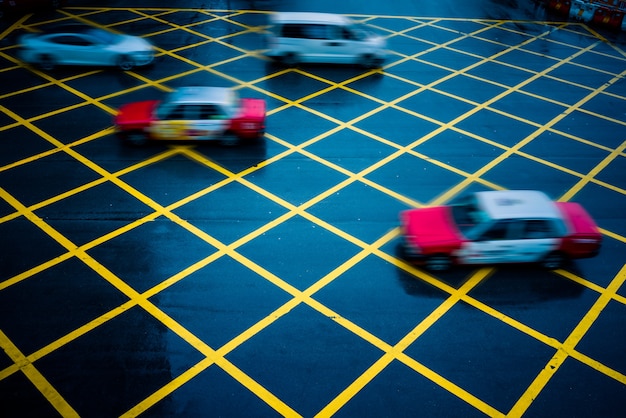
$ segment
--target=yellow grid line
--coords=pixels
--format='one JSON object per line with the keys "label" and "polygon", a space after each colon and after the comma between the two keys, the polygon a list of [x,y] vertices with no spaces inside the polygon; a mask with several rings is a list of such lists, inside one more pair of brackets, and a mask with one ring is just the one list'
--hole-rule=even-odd
{"label": "yellow grid line", "polygon": [[[359,258],[362,258],[366,255],[374,252],[381,255],[380,246],[387,242],[395,236],[397,231],[390,231],[376,244],[370,246],[355,239],[344,233],[339,229],[320,220],[305,212],[306,208],[311,206],[318,201],[322,199],[326,196],[332,194],[332,190],[338,190],[355,180],[363,181],[363,173],[371,172],[385,163],[379,163],[373,168],[369,168],[358,174],[350,173],[346,170],[339,167],[318,157],[303,148],[308,145],[329,135],[322,135],[308,142],[297,147],[291,147],[285,152],[280,154],[281,157],[276,157],[272,160],[277,161],[282,157],[289,154],[293,152],[298,152],[348,176],[350,178],[343,182],[343,187],[338,185],[333,188],[326,191],[310,200],[304,204],[297,208],[290,205],[275,196],[268,193],[262,189],[242,178],[246,174],[253,171],[249,169],[241,173],[237,174],[225,172],[221,170],[222,173],[227,175],[227,182],[235,180],[260,193],[290,210],[286,219],[299,214],[305,216],[306,218],[340,236],[362,247],[363,249],[359,256],[346,263],[341,266],[310,288],[307,292],[303,292],[302,296],[309,292],[313,293],[324,286],[331,280],[340,275],[342,272],[350,267],[350,263],[356,264]],[[451,384],[441,380],[436,374],[420,365],[413,360],[400,353],[394,352],[394,356],[404,362],[408,365],[422,374],[446,388],[471,404],[480,410],[490,415],[497,415],[501,414],[479,400],[473,397],[462,389],[458,388]],[[237,380],[246,381],[244,385],[250,389],[252,387],[256,389],[252,392],[259,394],[259,397],[267,402],[277,410],[284,412],[288,415],[295,414],[295,411],[293,411],[260,386],[255,382],[250,380],[232,365],[227,364],[220,364],[221,368],[229,369],[228,373],[233,377],[237,376]],[[186,331],[180,327],[162,312],[152,305],[145,302],[148,297],[144,294],[140,301],[140,305],[158,319],[162,321],[171,329],[177,329],[181,334],[185,334]],[[321,93],[317,92],[307,96],[309,98],[303,98],[293,101],[282,99],[287,102],[287,106],[291,106],[295,105],[320,116],[322,116],[336,123],[336,121],[326,115],[313,111],[305,106],[300,105],[301,102],[317,96],[338,87],[349,91],[351,90],[343,85],[349,83],[344,81],[341,83],[335,83],[329,82],[330,87]],[[490,270],[479,270],[477,274],[473,275],[473,279],[468,280],[464,286],[460,289],[451,291],[451,295],[465,300],[467,299],[466,294],[471,288],[477,284],[488,274]],[[592,178],[617,156],[622,154],[626,143],[614,150],[613,149],[610,156],[584,177],[579,184],[595,180]],[[268,273],[264,271],[257,266],[252,265],[238,254],[226,249],[225,253],[235,257],[239,261],[252,268],[252,270],[262,274],[264,277],[285,290],[289,289],[280,285],[280,279],[268,277]],[[207,358],[184,374],[185,377],[179,376],[177,379],[178,386],[183,383],[189,380],[200,372],[200,369],[207,368],[210,362],[207,356]],[[190,149],[186,148],[175,147],[174,149],[176,153],[181,153],[206,165],[212,168],[217,169],[216,165]],[[169,212],[173,207],[180,206],[185,203],[194,199],[188,198],[171,205],[167,208],[159,209],[159,211],[149,216],[158,216],[162,213],[165,213],[173,221],[181,225],[185,223],[182,220],[178,219]],[[80,161],[92,168],[98,168],[83,158],[68,147],[61,144],[56,145],[60,147],[63,147],[65,151],[72,155]],[[327,308],[309,297],[310,298],[301,300],[322,313],[328,313]],[[357,392],[353,392],[352,396],[338,398],[330,404],[324,410],[340,407],[351,398]],[[424,141],[420,139],[407,147],[402,147],[401,149],[421,158],[425,157],[411,149],[409,149]],[[360,117],[346,123],[340,122],[339,123],[340,130],[346,127],[356,130],[357,129],[351,125],[357,121],[362,119],[365,117]],[[343,325],[354,332],[356,331],[357,335],[361,334],[358,327],[353,326],[350,322],[342,322]],[[110,180],[119,185],[117,178],[121,173],[117,173],[112,175],[105,174],[106,180]],[[445,201],[449,195],[455,194],[454,190],[463,188],[461,187],[457,187],[437,199],[436,201]],[[186,228],[198,236],[205,236],[203,232],[198,230],[194,231],[192,226],[187,225]],[[155,393],[157,399],[162,399],[166,393],[172,393],[164,388],[163,391]],[[142,405],[146,407],[146,404],[142,403],[128,413],[132,414],[128,416],[133,416],[134,412],[140,412],[142,409]],[[27,214],[34,209],[22,207],[17,211],[26,215]],[[282,309],[288,309],[284,306],[292,306],[289,304],[299,303],[300,296],[284,305]],[[245,239],[242,241],[240,240],[228,247],[235,248],[247,241]],[[255,81],[246,83],[242,83],[235,78],[232,78],[233,81],[238,82],[252,88]],[[87,102],[94,104],[98,103],[98,99],[94,99],[87,96],[85,98]],[[242,343],[264,327],[264,325],[255,331],[252,331],[250,336],[237,344],[238,345]],[[72,195],[79,192],[85,188],[91,186],[84,186],[83,188],[79,188],[72,191],[68,195]],[[466,181],[471,179],[472,180],[481,181],[480,177],[475,174],[472,178],[467,177]],[[219,242],[217,242],[209,237],[204,237],[207,241],[221,246]],[[379,362],[379,370],[370,377],[370,380],[381,371],[385,366],[381,367]],[[273,222],[265,226],[265,228],[270,228],[279,223]],[[2,196],[9,202],[12,198],[5,193]],[[60,239],[60,242],[65,242],[64,237],[53,234],[53,235]],[[188,338],[193,340],[195,337],[192,335],[187,335],[187,338],[182,338],[189,342]],[[512,147],[507,150],[510,152],[521,153]],[[152,83],[152,81],[142,77],[141,81],[148,83]],[[210,191],[206,190],[199,194],[195,194],[195,197],[208,193]],[[582,101],[569,108],[570,111],[576,108]],[[443,124],[441,125],[454,128],[453,123]],[[423,279],[423,275],[417,273],[413,275],[418,278]],[[380,191],[389,194],[389,191],[384,188],[379,188]],[[607,297],[611,300],[611,295],[610,292],[602,294]],[[153,400],[150,398],[146,400],[147,404],[153,404]],[[595,91],[585,98],[598,94],[598,91],[594,90]],[[385,103],[381,108],[391,107],[395,107]],[[438,20],[429,19],[429,24],[433,24]],[[590,283],[586,283],[582,282],[588,287],[595,287]],[[58,196],[52,199],[60,200],[65,197]],[[127,172],[134,171],[137,167],[127,169]],[[164,81],[163,80],[154,83],[155,87]],[[273,138],[278,142],[287,143],[277,138]],[[188,274],[181,274],[179,278],[181,278],[189,274],[189,272],[185,272]],[[140,197],[136,192],[131,193],[136,197]],[[489,310],[488,307],[484,306],[482,311]],[[170,280],[167,284],[171,285],[174,280]],[[31,125],[26,121],[21,122],[27,125]],[[45,136],[44,132],[39,132],[41,136]],[[163,288],[161,285],[157,291],[161,291]],[[405,339],[413,336],[413,334],[409,334]],[[47,227],[45,232],[52,232]],[[177,78],[174,76],[173,77],[169,77],[166,79],[172,79]],[[200,264],[208,262],[207,260],[203,260]],[[197,65],[193,61],[189,61],[193,65]],[[305,75],[311,76],[309,73],[301,73]],[[20,207],[20,206],[16,201],[14,205]],[[87,244],[93,246],[98,245],[92,243]],[[452,306],[456,302],[452,302],[448,308]],[[258,234],[258,231],[256,231],[250,234]],[[618,275],[613,282],[617,282]],[[99,137],[106,133],[96,135]],[[176,58],[178,58],[184,61],[181,56]],[[527,159],[531,156],[524,155]],[[374,185],[371,181],[368,185]],[[441,305],[439,309],[445,309]],[[601,364],[597,368],[602,369]],[[536,75],[540,75],[543,73],[536,73]],[[373,135],[367,135],[371,137],[376,137]],[[128,191],[124,185],[123,189]],[[131,229],[127,227],[124,231]],[[56,84],[53,78],[52,83]],[[455,96],[454,95],[455,99],[461,99]],[[4,221],[10,218],[5,217]],[[497,21],[497,23],[501,23],[503,21]],[[196,343],[191,345],[196,347]],[[578,357],[583,356],[578,353]],[[120,9],[124,11],[129,9]],[[554,169],[556,165],[552,164]],[[605,374],[608,373],[605,368]],[[0,223],[4,220],[0,219]],[[199,269],[199,265],[195,270]],[[619,274],[623,276],[623,272]],[[592,321],[587,325],[591,325]],[[532,329],[528,331],[532,333]],[[388,160],[390,161],[394,159],[393,158]],[[156,288],[151,291],[156,291]],[[291,289],[292,293],[295,290]],[[151,18],[153,16],[146,16]],[[200,22],[196,24],[203,23],[204,22]],[[219,75],[221,73],[215,72]],[[373,114],[377,112],[370,112]],[[564,199],[566,195],[561,198]],[[97,240],[98,243],[102,241]],[[413,340],[419,336],[417,335]],[[221,249],[220,252],[225,250]],[[483,23],[486,20],[482,20]],[[145,200],[144,203],[148,203]],[[620,287],[618,286],[614,290]],[[266,327],[269,324],[265,324]],[[199,345],[202,342],[198,342]],[[247,54],[244,50],[243,52]],[[219,252],[215,254],[220,254]],[[383,252],[382,254],[386,256]],[[262,165],[266,166],[267,164]]]}

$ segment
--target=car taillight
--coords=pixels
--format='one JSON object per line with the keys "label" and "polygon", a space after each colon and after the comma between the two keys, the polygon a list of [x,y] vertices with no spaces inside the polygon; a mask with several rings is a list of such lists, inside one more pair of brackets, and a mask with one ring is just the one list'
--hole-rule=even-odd
{"label": "car taillight", "polygon": [[596,239],[584,238],[575,238],[571,241],[576,244],[589,244],[596,245],[600,243],[600,240]]}
{"label": "car taillight", "polygon": [[241,124],[241,128],[245,130],[254,130],[259,128],[259,126],[257,123],[251,122],[244,122],[242,123]]}

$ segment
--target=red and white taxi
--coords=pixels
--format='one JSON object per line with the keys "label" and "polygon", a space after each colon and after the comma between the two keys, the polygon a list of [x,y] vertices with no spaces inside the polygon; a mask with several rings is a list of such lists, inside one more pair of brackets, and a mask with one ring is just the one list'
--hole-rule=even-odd
{"label": "red and white taxi", "polygon": [[514,191],[483,191],[466,196],[449,206],[428,207],[402,211],[400,216],[403,233],[403,251],[409,258],[426,262],[426,268],[435,271],[447,270],[452,263],[465,264],[520,263],[532,262],[542,264],[545,268],[558,269],[566,259],[593,257],[599,252],[602,237],[595,222],[583,207],[573,202],[554,202],[547,195],[538,191],[518,190]]}
{"label": "red and white taxi", "polygon": [[184,87],[170,93],[162,100],[143,101],[127,104],[121,107],[114,119],[116,131],[122,138],[134,144],[144,144],[148,139],[161,140],[219,140],[229,143],[242,139],[255,139],[264,136],[266,103],[263,99],[239,98],[236,91],[228,88],[199,86],[197,87]]}

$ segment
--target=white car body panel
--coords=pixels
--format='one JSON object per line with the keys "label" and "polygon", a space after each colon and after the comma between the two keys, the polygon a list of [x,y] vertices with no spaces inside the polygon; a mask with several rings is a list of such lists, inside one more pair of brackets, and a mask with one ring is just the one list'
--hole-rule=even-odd
{"label": "white car body panel", "polygon": [[558,247],[560,240],[556,238],[545,238],[543,239],[521,239],[467,242],[463,244],[462,248],[457,251],[456,255],[462,264],[483,264],[536,262],[541,260],[549,253]]}
{"label": "white car body panel", "polygon": [[[359,29],[357,24],[349,18],[336,14],[289,12],[273,14],[270,18],[270,33],[268,37],[269,50],[265,54],[270,57],[279,58],[294,54],[299,62],[333,63],[342,64],[358,63],[363,60],[363,56],[370,56],[381,61],[385,59],[387,55],[385,39],[381,36]],[[295,36],[280,34],[283,25],[308,27],[311,32],[304,36]]]}
{"label": "white car body panel", "polygon": [[[114,34],[96,29],[91,29],[97,32],[104,33],[104,37],[93,36],[88,32],[73,32],[69,29],[65,31],[59,30],[53,33],[39,35],[31,34],[23,36],[20,40],[21,47],[19,55],[23,61],[33,64],[39,64],[44,56],[49,58],[56,65],[80,65],[113,66],[118,65],[123,57],[131,61],[134,66],[146,65],[153,61],[154,55],[154,48],[149,42],[142,38],[134,36]],[[80,41],[76,43],[68,43],[69,39]]]}

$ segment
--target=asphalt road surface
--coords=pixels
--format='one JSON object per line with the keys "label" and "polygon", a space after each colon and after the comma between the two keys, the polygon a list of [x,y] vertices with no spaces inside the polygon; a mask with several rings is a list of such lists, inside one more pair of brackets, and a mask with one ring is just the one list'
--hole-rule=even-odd
{"label": "asphalt road surface", "polygon": [[[553,18],[531,1],[255,1],[71,1],[63,11],[11,17],[0,28],[0,416],[155,416],[441,416],[622,417],[626,407],[626,46],[621,35]],[[539,189],[557,200],[580,202],[596,219],[604,238],[598,257],[576,261],[552,272],[531,265],[460,267],[433,275],[398,254],[400,210],[443,203],[469,192],[489,189]],[[212,143],[157,143],[130,148],[115,137],[111,119],[123,103],[154,98],[185,85],[215,85],[235,88],[241,95],[267,100],[267,129],[263,140],[233,147]],[[286,68],[270,64],[262,55],[268,13],[278,10],[311,10],[348,14],[386,36],[391,54],[382,69],[319,65]],[[96,68],[60,68],[47,72],[21,62],[16,55],[16,36],[61,21],[80,21],[147,38],[159,48],[154,65],[130,71]]]}

